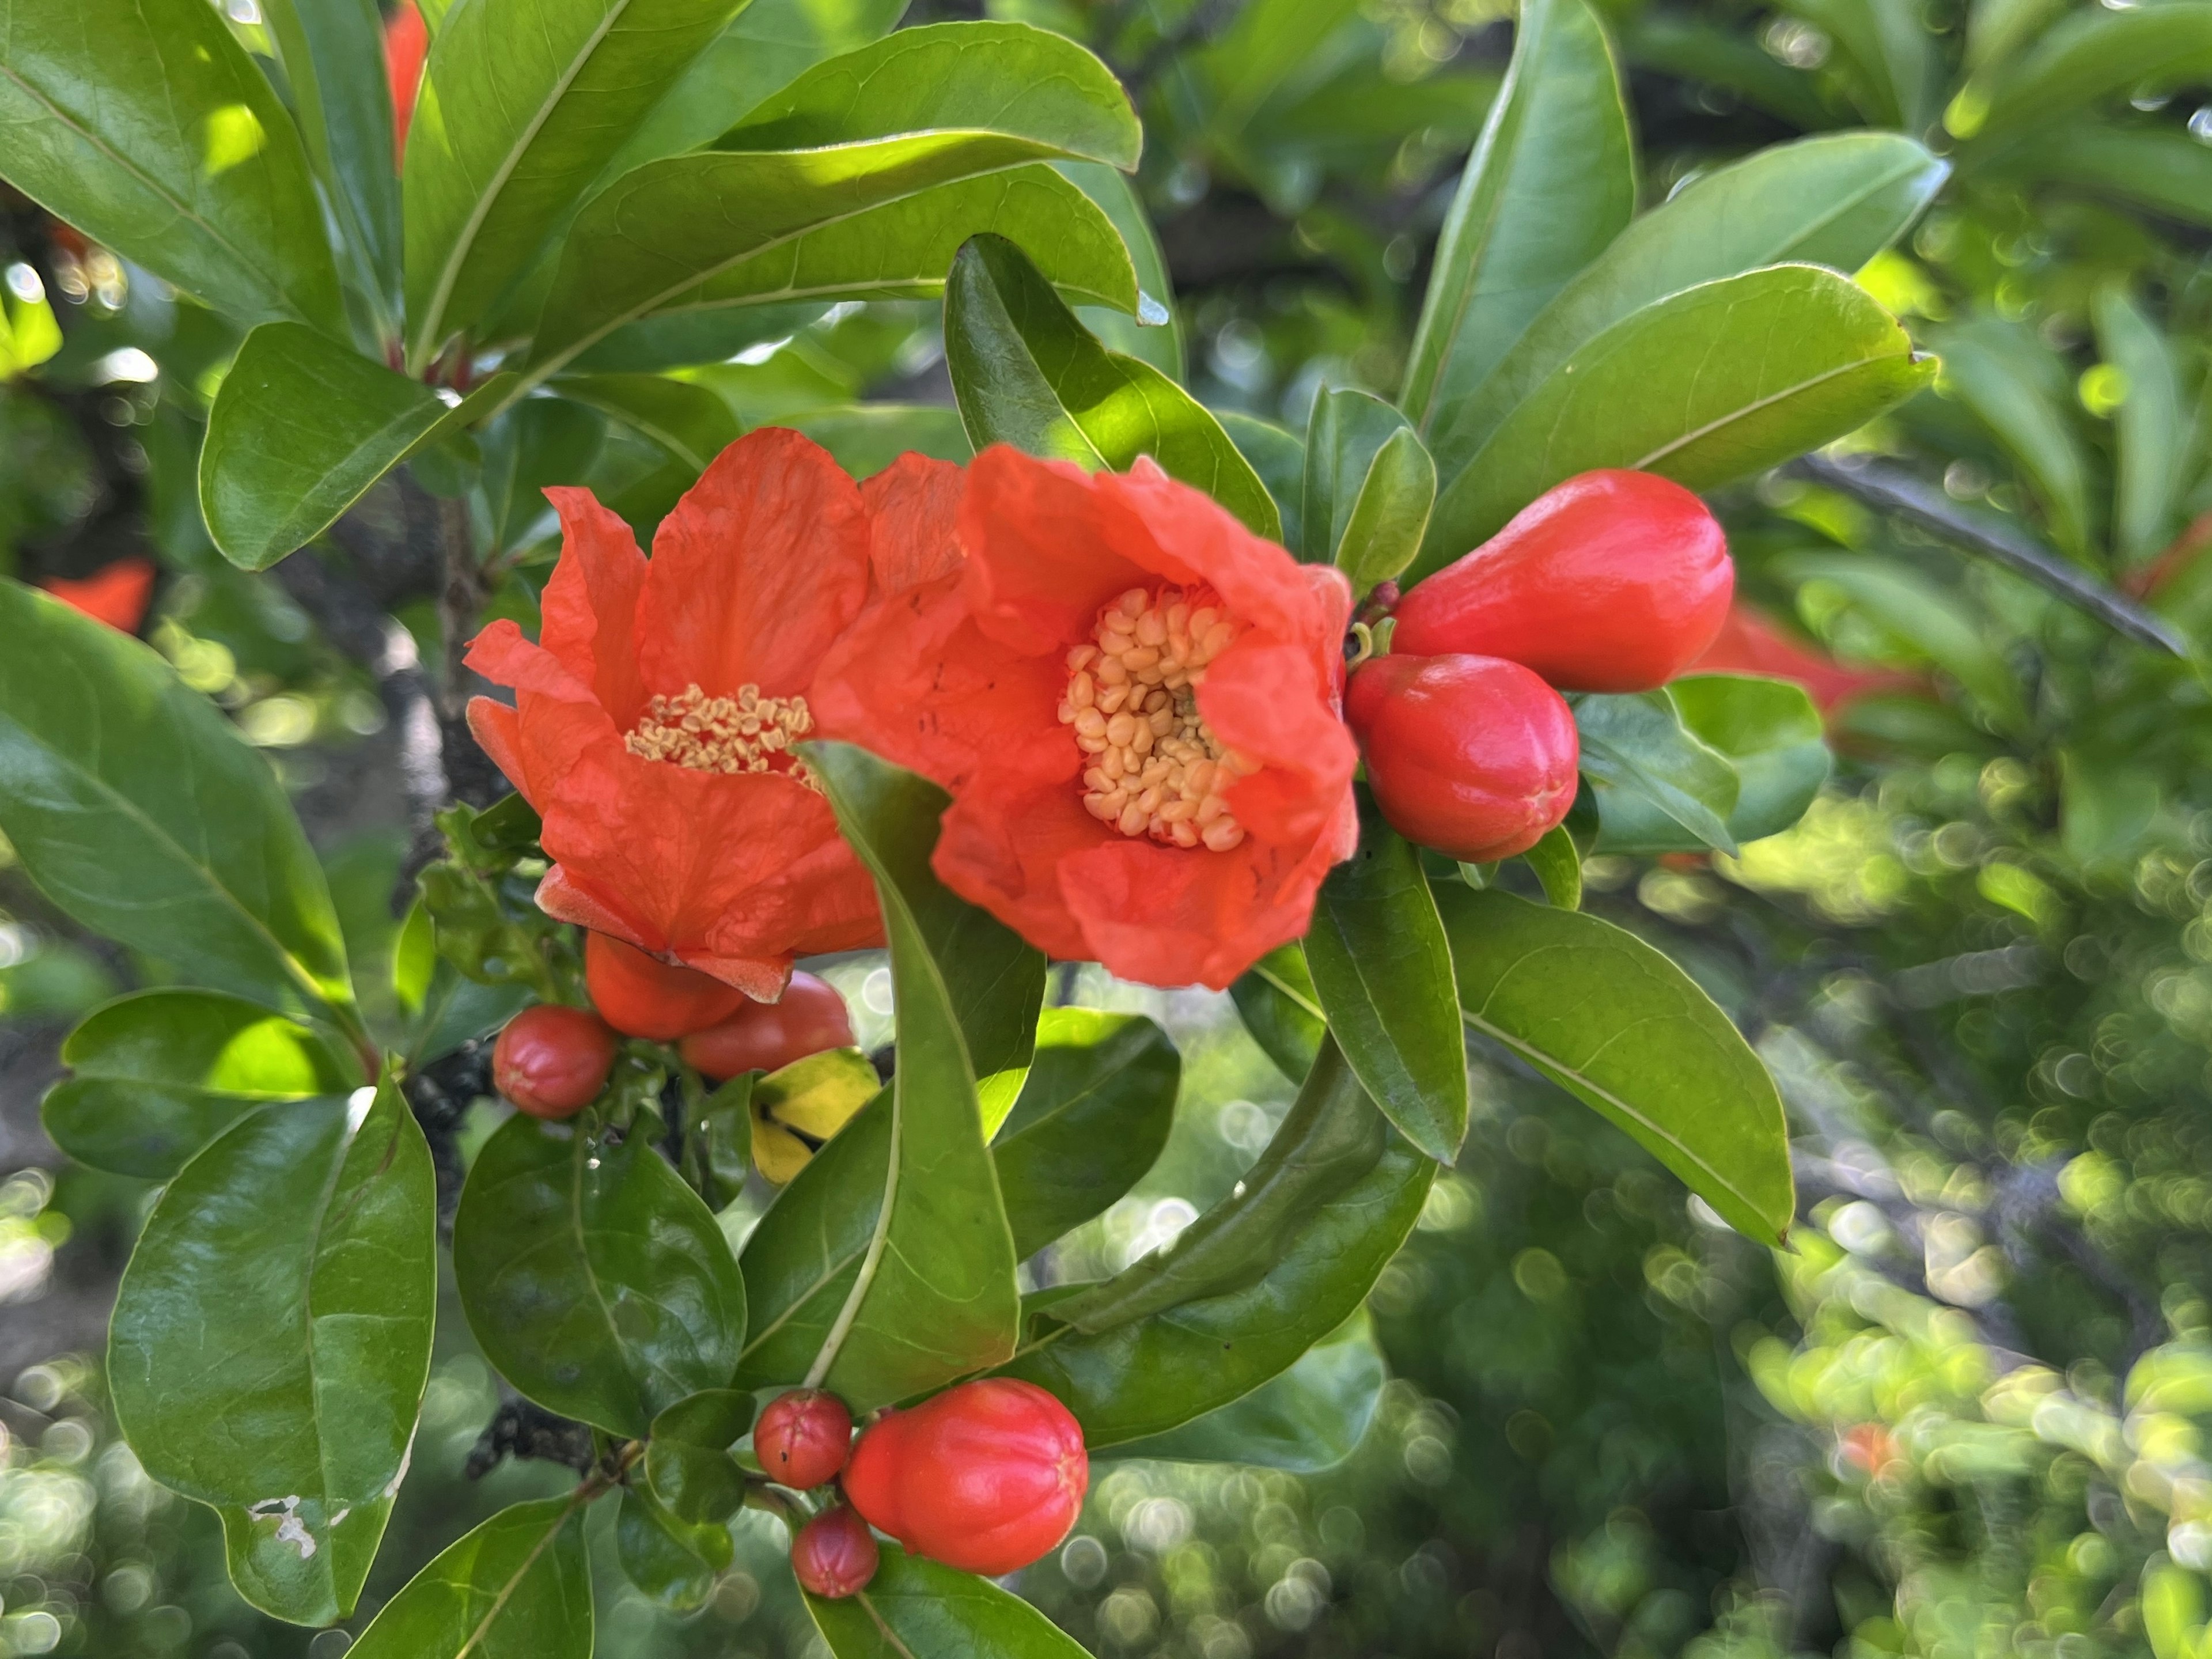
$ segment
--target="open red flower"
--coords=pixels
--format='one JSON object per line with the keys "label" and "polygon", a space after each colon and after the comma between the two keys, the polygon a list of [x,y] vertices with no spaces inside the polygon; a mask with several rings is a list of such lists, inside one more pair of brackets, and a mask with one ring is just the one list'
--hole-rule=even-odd
{"label": "open red flower", "polygon": [[812,728],[807,690],[826,649],[860,609],[868,586],[869,522],[857,488],[823,451],[795,432],[765,429],[730,446],[661,525],[648,562],[624,522],[580,488],[548,490],[564,527],[563,553],[544,596],[541,642],[532,646],[510,621],[495,622],[471,646],[469,665],[519,694],[516,707],[476,698],[468,716],[479,742],[544,817],[543,847],[556,863],[538,892],[545,911],[710,974],[765,1002],[781,995],[794,957],[878,943],[882,927],[870,878],[841,838],[828,802],[789,746]]}
{"label": "open red flower", "polygon": [[1158,984],[1227,985],[1264,952],[1304,933],[1322,877],[1355,846],[1354,745],[1339,715],[1350,590],[1336,571],[1301,564],[1146,459],[1129,475],[1093,474],[1000,447],[984,452],[968,472],[908,455],[863,488],[872,514],[873,591],[866,611],[824,660],[814,700],[823,728],[931,777],[953,793],[933,862],[941,880],[1058,957],[1097,959],[1122,977]]}

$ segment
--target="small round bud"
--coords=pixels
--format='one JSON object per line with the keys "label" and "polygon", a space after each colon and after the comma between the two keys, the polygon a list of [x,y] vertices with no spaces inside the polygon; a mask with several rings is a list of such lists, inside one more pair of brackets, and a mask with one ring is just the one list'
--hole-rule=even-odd
{"label": "small round bud", "polygon": [[830,1480],[844,1468],[850,1447],[853,1423],[848,1407],[835,1396],[817,1389],[795,1389],[780,1396],[763,1411],[754,1430],[754,1451],[769,1478],[794,1490],[810,1490]]}
{"label": "small round bud", "polygon": [[849,1505],[839,1504],[813,1517],[801,1528],[793,1542],[792,1559],[795,1576],[803,1589],[816,1595],[834,1600],[848,1596],[867,1586],[879,1564],[879,1548],[865,1520]]}
{"label": "small round bud", "polygon": [[594,931],[586,934],[585,955],[587,988],[594,1007],[613,1027],[627,1035],[659,1042],[672,1042],[721,1020],[749,1001],[743,992],[696,969],[665,962],[614,937]]}
{"label": "small round bud", "polygon": [[805,972],[794,972],[782,997],[775,1003],[745,1003],[720,1022],[686,1035],[679,1047],[684,1060],[708,1077],[721,1079],[756,1069],[769,1073],[823,1050],[852,1046],[855,1039],[849,1012],[840,992],[824,981]]}
{"label": "small round bud", "polygon": [[603,1088],[616,1056],[616,1036],[605,1023],[589,1011],[556,1005],[538,1005],[521,1011],[502,1029],[493,1050],[493,1080],[497,1091],[525,1113],[548,1120],[570,1117],[591,1103]]}

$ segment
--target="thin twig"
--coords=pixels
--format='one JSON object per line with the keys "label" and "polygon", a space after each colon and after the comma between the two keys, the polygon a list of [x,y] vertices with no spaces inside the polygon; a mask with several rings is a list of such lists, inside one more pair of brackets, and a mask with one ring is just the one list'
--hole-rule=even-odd
{"label": "thin twig", "polygon": [[2188,640],[2163,619],[2003,523],[1984,514],[1969,514],[1936,488],[1897,466],[1859,458],[1842,459],[1816,454],[1803,457],[1784,470],[1913,523],[1953,545],[1989,559],[2023,576],[2130,639],[2185,659],[2192,654]]}

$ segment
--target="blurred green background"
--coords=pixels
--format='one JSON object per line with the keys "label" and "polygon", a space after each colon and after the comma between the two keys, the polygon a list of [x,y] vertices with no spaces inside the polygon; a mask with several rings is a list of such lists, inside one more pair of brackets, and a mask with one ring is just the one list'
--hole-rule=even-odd
{"label": "blurred green background", "polygon": [[[1475,1127],[1368,1309],[1391,1372],[1371,1425],[1348,1460],[1319,1473],[1102,1462],[1079,1533],[1018,1586],[1100,1655],[1546,1656],[2198,1655],[2212,1545],[2212,727],[2201,658],[2212,641],[2212,6],[2168,0],[2160,53],[2100,44],[2130,0],[1796,0],[1780,5],[1606,4],[1628,76],[1650,203],[1699,170],[1796,134],[1869,125],[1921,135],[1955,165],[1929,216],[1860,276],[1945,363],[1936,387],[1851,441],[2166,617],[2199,656],[2157,654],[2011,572],[1795,472],[1720,497],[1747,603],[1727,665],[1803,674],[1829,708],[1838,769],[1806,822],[1731,859],[1594,860],[1591,906],[1676,955],[1745,1028],[1782,1079],[1798,1153],[1801,1220],[1778,1255],[1730,1233],[1620,1134],[1498,1052],[1474,1050]],[[398,676],[437,656],[434,501],[404,477],[381,484],[319,550],[253,577],[215,555],[191,489],[199,423],[234,341],[222,323],[0,189],[0,571],[51,582],[150,559],[157,574],[144,635],[233,714],[289,785],[329,866],[359,963],[392,949],[391,894],[407,852]],[[1122,75],[1147,122],[1142,189],[1173,281],[1174,340],[1202,398],[1297,433],[1322,386],[1394,391],[1438,223],[1507,60],[1510,8],[1485,0],[1006,0],[989,8],[1082,38]],[[335,1657],[347,1644],[262,1620],[228,1589],[213,1517],[149,1485],[105,1418],[98,1367],[106,1305],[149,1192],[60,1164],[35,1119],[72,1018],[157,970],[73,933],[0,851],[0,1654]],[[693,380],[721,397],[734,423],[799,422],[866,396],[906,410],[838,439],[863,466],[910,444],[958,449],[933,308],[892,303],[796,312]],[[1070,1248],[1114,1267],[1170,1237],[1261,1147],[1291,1092],[1220,996],[1139,992],[1090,976],[1057,988],[1062,1000],[1152,1012],[1186,1054],[1188,1110],[1153,1176]],[[475,1519],[564,1478],[530,1464],[463,1474],[499,1394],[450,1302],[409,1485],[363,1613]],[[675,1620],[604,1571],[599,1651],[610,1656],[819,1653],[766,1519],[744,1516],[736,1562],[703,1613]],[[494,545],[499,609],[527,617],[553,550],[525,478]],[[617,432],[577,431],[574,476],[649,503],[665,458]],[[2000,140],[1981,132],[1991,76],[2051,61],[2039,121]],[[791,0],[825,32],[881,28],[881,3]],[[878,1026],[883,985],[860,958],[836,974]],[[979,14],[918,3],[908,21]]]}

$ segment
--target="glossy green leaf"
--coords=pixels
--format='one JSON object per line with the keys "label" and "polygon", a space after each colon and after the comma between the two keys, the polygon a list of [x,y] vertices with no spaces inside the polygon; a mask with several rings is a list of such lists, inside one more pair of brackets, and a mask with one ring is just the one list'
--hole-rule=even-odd
{"label": "glossy green leaf", "polygon": [[397,337],[402,248],[399,185],[396,169],[393,111],[386,80],[381,15],[374,0],[270,0],[262,9],[292,95],[307,154],[327,194],[362,289],[371,296],[381,332]]}
{"label": "glossy green leaf", "polygon": [[[1174,308],[1172,280],[1158,239],[1134,184],[1120,170],[1098,162],[1063,161],[1052,164],[1054,171],[1082,191],[1109,217],[1129,255],[1139,287],[1133,314],[1099,305],[1079,307],[1078,319],[1109,349],[1145,361],[1180,384],[1185,377],[1185,349],[1181,322]],[[1050,252],[1033,237],[1024,237],[1016,231],[998,231],[1029,248],[1034,259]],[[1054,276],[1054,283],[1066,290],[1066,283]]]}
{"label": "glossy green leaf", "polygon": [[2113,515],[2114,547],[2123,564],[2140,564],[2164,549],[2179,525],[2179,495],[2187,479],[2191,414],[2176,352],[2160,330],[2124,290],[2113,287],[2098,295],[2094,313],[2100,355],[2124,377],[2124,398],[2113,416],[2118,447]]}
{"label": "glossy green leaf", "polygon": [[2042,32],[2031,49],[2005,72],[1996,86],[1976,137],[1989,141],[2030,131],[2095,100],[2145,87],[2170,88],[2185,80],[2212,74],[2212,6],[2196,0],[2124,11],[2098,9],[2075,11]]}
{"label": "glossy green leaf", "polygon": [[1584,891],[1581,856],[1565,824],[1555,826],[1522,855],[1538,878],[1548,902],[1559,908],[1579,910]]}
{"label": "glossy green leaf", "polygon": [[836,1394],[857,1412],[928,1389],[1002,1358],[1012,1350],[1018,1316],[1013,1245],[977,1105],[970,1044],[963,1034],[945,963],[957,958],[942,921],[959,905],[937,882],[927,863],[945,796],[933,786],[845,744],[808,746],[844,834],[875,878],[890,944],[894,1002],[898,1014],[896,1067],[889,1092],[886,1170],[868,1243],[804,1379]]}
{"label": "glossy green leaf", "polygon": [[[1236,1194],[1201,1216],[1165,1254],[1147,1257],[1113,1280],[1072,1292],[1051,1291],[1052,1305],[1033,1316],[1022,1352],[1003,1371],[1043,1385],[1070,1407],[1093,1450],[1155,1436],[1242,1397],[1285,1370],[1356,1310],[1418,1217],[1437,1166],[1389,1127],[1332,1042],[1323,1044],[1300,1097]],[[1060,1316],[1101,1322],[1096,1332],[1080,1331]]]}
{"label": "glossy green leaf", "polygon": [[432,44],[410,127],[403,171],[409,365],[419,370],[453,337],[480,322],[528,266],[550,230],[598,175],[609,150],[643,119],[671,82],[720,33],[744,0],[471,0],[451,13]]}
{"label": "glossy green leaf", "polygon": [[1859,287],[1825,269],[1790,264],[1703,284],[1643,307],[1578,347],[1522,399],[1455,475],[1439,455],[1439,471],[1447,475],[1414,574],[1426,574],[1486,539],[1530,501],[1565,478],[1599,467],[1649,470],[1700,490],[1751,474],[1845,434],[1929,382],[1934,365],[1916,356],[1906,332]]}
{"label": "glossy green leaf", "polygon": [[210,530],[226,558],[246,569],[264,569],[319,535],[380,477],[441,431],[452,409],[428,388],[298,324],[266,323],[249,335],[216,395],[199,462],[199,500]]}
{"label": "glossy green leaf", "polygon": [[1778,1094],[1763,1064],[1711,999],[1666,957],[1626,932],[1589,915],[1534,904],[1504,893],[1443,886],[1437,896],[1451,941],[1466,1021],[1626,1130],[1739,1231],[1760,1242],[1778,1243],[1791,1222],[1795,1201],[1787,1130]]}
{"label": "glossy green leaf", "polygon": [[1329,872],[1321,888],[1304,951],[1323,1012],[1356,1076],[1384,1115],[1416,1147],[1442,1163],[1452,1162],[1465,1136],[1470,1101],[1464,1038],[1454,996],[1450,950],[1416,848],[1390,828],[1362,787],[1359,848]]}
{"label": "glossy green leaf", "polygon": [[1788,0],[1786,9],[1820,29],[1832,44],[1830,73],[1838,78],[1870,125],[1901,128],[1912,133],[1925,131],[1936,118],[1943,75],[1937,42],[1912,0]]}
{"label": "glossy green leaf", "polygon": [[1212,415],[1152,365],[1109,351],[1085,330],[1037,267],[1012,242],[984,234],[961,247],[945,289],[946,356],[963,423],[978,450],[997,441],[1094,468],[1125,469],[1148,454],[1170,475],[1206,491],[1257,533],[1275,540],[1281,533],[1279,517],[1265,486]]}
{"label": "glossy green leaf", "polygon": [[1303,946],[1294,942],[1269,952],[1232,984],[1230,993],[1249,1033],[1285,1077],[1301,1080],[1312,1066],[1317,1049],[1328,1027]]}
{"label": "glossy green leaf", "polygon": [[336,334],[343,329],[339,289],[305,153],[292,120],[263,75],[207,0],[11,0],[0,20],[0,175],[68,222],[228,317],[246,323],[289,317]]}
{"label": "glossy green leaf", "polygon": [[658,1508],[665,1508],[666,1518],[675,1522],[678,1536],[692,1526],[721,1526],[744,1502],[744,1475],[728,1449],[751,1427],[755,1401],[750,1395],[732,1389],[712,1389],[690,1396],[664,1409],[653,1420],[645,1460],[645,1475]]}
{"label": "glossy green leaf", "polygon": [[1262,482],[1277,507],[1283,528],[1283,545],[1294,549],[1303,545],[1301,507],[1304,488],[1304,444],[1297,435],[1277,424],[1240,411],[1224,410],[1218,414],[1221,425]]}
{"label": "glossy green leaf", "polygon": [[1085,1659],[1085,1650],[1032,1606],[989,1581],[906,1553],[894,1543],[882,1542],[879,1568],[866,1589],[848,1598],[833,1601],[807,1595],[807,1607],[836,1659]]}
{"label": "glossy green leaf", "polygon": [[623,1437],[643,1437],[659,1412],[696,1393],[729,1386],[746,1331],[744,1285],[714,1215],[649,1143],[655,1126],[647,1115],[618,1146],[591,1138],[578,1122],[549,1123],[518,1114],[492,1135],[472,1164],[454,1222],[453,1255],[463,1308],[483,1353],[516,1389],[542,1406]]}
{"label": "glossy green leaf", "polygon": [[93,931],[173,963],[189,978],[305,1012],[321,1006],[349,1012],[352,997],[342,939],[323,873],[272,771],[208,700],[185,687],[155,651],[40,592],[3,580],[0,586],[0,827],[29,877],[58,907]]}
{"label": "glossy green leaf", "polygon": [[2071,373],[2063,359],[2029,328],[2006,318],[1986,315],[1929,331],[1929,341],[1942,358],[1942,388],[1960,400],[1991,432],[2021,468],[2045,510],[2051,538],[2067,552],[2081,558],[2089,551],[2093,524],[2089,462],[2078,426]]}
{"label": "glossy green leaf", "polygon": [[1656,818],[1686,831],[1695,844],[1735,854],[1738,844],[1728,824],[1741,792],[1739,779],[1727,759],[1688,728],[1667,689],[1640,693],[1583,696],[1574,703],[1583,769],[1599,801],[1601,821],[1612,797],[1631,797],[1627,804],[1613,811],[1634,823]]}
{"label": "glossy green leaf", "polygon": [[1301,556],[1314,562],[1333,562],[1346,572],[1358,594],[1401,574],[1417,555],[1436,493],[1436,467],[1418,434],[1395,407],[1356,389],[1325,391],[1316,399],[1307,441],[1300,524],[1306,538]]}
{"label": "glossy green leaf", "polygon": [[719,1574],[729,1565],[734,1552],[732,1535],[726,1524],[687,1523],[659,1504],[647,1491],[633,1483],[623,1492],[615,1531],[617,1559],[627,1580],[659,1604],[678,1614],[696,1612],[711,1598]]}
{"label": "glossy green leaf", "polygon": [[[1134,165],[1139,131],[1124,95],[1103,65],[1071,41],[1021,25],[975,22],[917,27],[816,68],[756,110],[711,151],[657,161],[635,170],[591,201],[571,230],[540,319],[532,360],[537,374],[550,373],[630,319],[714,299],[782,300],[804,296],[810,262],[836,273],[827,292],[890,280],[890,291],[910,292],[942,273],[922,263],[920,249],[939,249],[949,229],[933,206],[905,205],[925,192],[1054,158]],[[1080,191],[1046,169],[994,190],[978,184],[938,205],[965,214],[1059,210],[1052,225],[1089,224],[1077,255],[1109,260],[1084,277],[1091,301],[1135,307],[1134,278],[1118,234]]]}
{"label": "glossy green leaf", "polygon": [[992,1150],[1018,1258],[1025,1259],[1073,1228],[1103,1212],[1144,1176],[1164,1146],[1174,1117],[1181,1072],[1180,1056],[1164,1030],[1142,1015],[1054,1007],[1040,1017],[1036,1054],[1011,1113],[994,1139]]}
{"label": "glossy green leaf", "polygon": [[429,1152],[398,1089],[389,1081],[351,1097],[274,1103],[237,1122],[183,1168],[150,1216],[118,1289],[107,1358],[116,1413],[134,1451],[154,1479],[220,1511],[233,1582],[252,1604],[294,1623],[327,1624],[352,1612],[401,1481],[428,1369],[435,1296],[435,1194]]}
{"label": "glossy green leaf", "polygon": [[1637,169],[1618,68],[1598,13],[1583,0],[1523,0],[1507,76],[1466,167],[1443,232],[1409,359],[1402,403],[1422,430],[1449,426],[1454,414],[1562,285],[1601,253],[1629,222],[1635,205]]}
{"label": "glossy green leaf", "polygon": [[534,997],[527,984],[510,982],[490,986],[466,977],[435,949],[434,924],[419,898],[404,920],[393,952],[393,996],[404,1023],[399,1043],[411,1070],[451,1053],[465,1043],[495,1032]]}
{"label": "glossy green leaf", "polygon": [[1441,477],[1453,479],[1527,400],[1538,395],[1559,369],[1606,331],[1667,296],[1776,264],[1802,262],[1854,271],[1902,234],[1926,205],[1948,174],[1948,166],[1917,143],[1896,134],[1856,132],[1817,137],[1771,148],[1693,179],[1662,204],[1635,222],[1560,292],[1431,436]]}
{"label": "glossy green leaf", "polygon": [[838,464],[857,478],[866,479],[890,465],[899,455],[910,451],[963,465],[971,459],[974,452],[956,410],[932,404],[872,403],[841,406],[792,416],[787,423],[827,449]]}
{"label": "glossy green leaf", "polygon": [[45,1097],[41,1117],[50,1138],[70,1156],[94,1167],[144,1179],[166,1181],[199,1150],[239,1119],[270,1102],[346,1094],[362,1082],[357,1070],[338,1058],[313,1030],[256,1004],[211,992],[156,989],[125,997],[94,1012],[71,1032],[60,1054],[71,1073]]}
{"label": "glossy green leaf", "polygon": [[593,1607],[583,1525],[584,1492],[514,1505],[496,1514],[442,1552],[389,1601],[348,1651],[356,1659],[590,1659],[593,1638]]}
{"label": "glossy green leaf", "polygon": [[1209,1463],[1230,1462],[1312,1474],[1334,1467],[1350,1456],[1363,1438],[1378,1408],[1388,1370],[1364,1308],[1336,1331],[1307,1351],[1291,1368],[1245,1396],[1168,1432],[1113,1447],[1111,1456]]}
{"label": "glossy green leaf", "polygon": [[483,465],[479,488],[487,520],[482,555],[486,560],[527,544],[535,535],[550,530],[554,514],[543,492],[547,486],[571,483],[582,476],[599,450],[605,434],[605,419],[596,410],[561,397],[531,397],[516,404],[477,434]]}
{"label": "glossy green leaf", "polygon": [[666,514],[725,447],[742,435],[742,426],[726,403],[707,386],[661,375],[641,374],[608,374],[562,378],[553,387],[560,395],[599,414],[617,429],[642,441],[633,465],[623,465],[614,457],[611,440],[603,453],[605,463],[589,476],[605,503],[635,524],[652,525]]}
{"label": "glossy green leaf", "polygon": [[[1797,822],[1826,780],[1832,764],[1819,710],[1801,686],[1790,681],[1753,676],[1717,674],[1685,676],[1649,696],[1670,702],[1682,731],[1724,761],[1737,778],[1736,798],[1723,816],[1729,836],[1739,844],[1778,832]],[[1711,843],[1632,786],[1595,790],[1601,821],[1595,848],[1601,852],[1641,854],[1702,850]]]}

